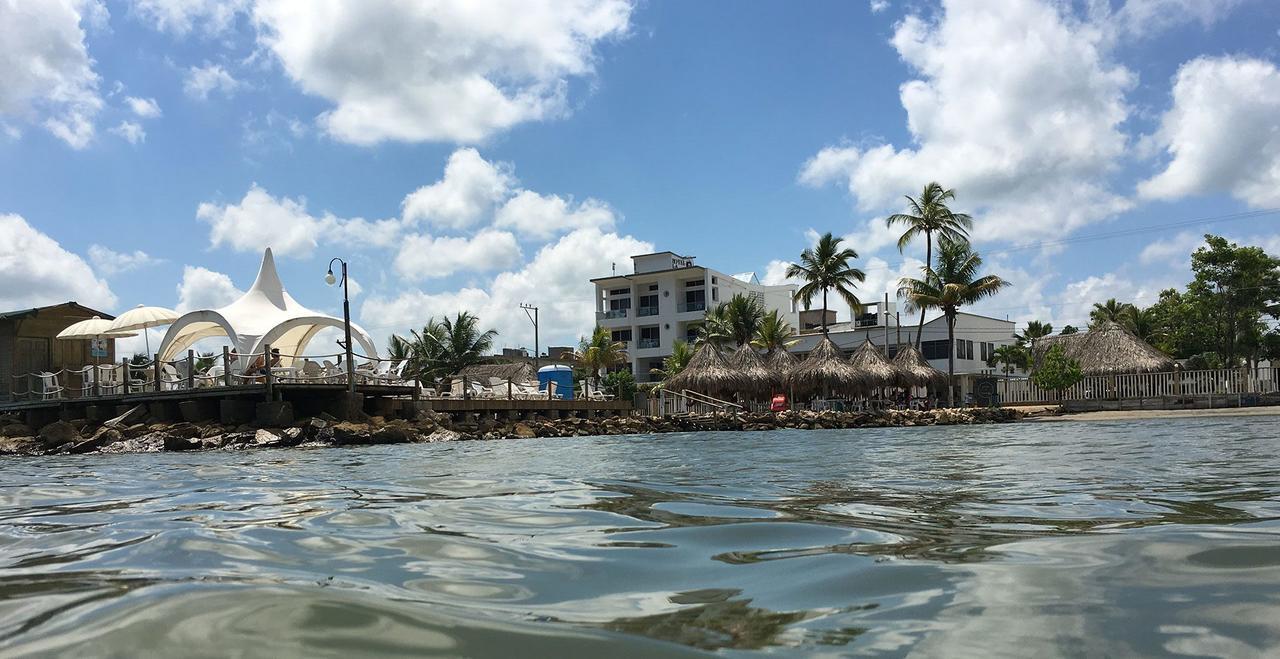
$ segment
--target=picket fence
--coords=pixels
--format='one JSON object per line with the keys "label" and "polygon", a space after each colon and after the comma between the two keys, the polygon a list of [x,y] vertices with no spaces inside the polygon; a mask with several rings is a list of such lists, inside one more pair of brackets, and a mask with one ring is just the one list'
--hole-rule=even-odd
{"label": "picket fence", "polygon": [[1277,393],[1280,389],[1280,369],[1261,367],[1227,369],[1184,371],[1106,376],[1087,376],[1075,385],[1061,392],[1042,389],[1028,378],[997,380],[997,390],[1003,403],[1009,405],[1088,400],[1118,400],[1165,397],[1264,394]]}

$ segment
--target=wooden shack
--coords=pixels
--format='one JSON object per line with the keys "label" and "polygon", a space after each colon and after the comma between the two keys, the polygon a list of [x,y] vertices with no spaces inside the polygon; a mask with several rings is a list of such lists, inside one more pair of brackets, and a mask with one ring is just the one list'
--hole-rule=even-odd
{"label": "wooden shack", "polygon": [[[0,400],[8,399],[11,391],[26,391],[27,384],[20,383],[15,387],[15,377],[34,372],[56,372],[63,368],[76,369],[94,363],[95,359],[91,351],[91,341],[83,340],[72,341],[55,339],[57,334],[72,324],[96,316],[106,319],[115,319],[111,315],[82,306],[73,301],[57,305],[0,313]],[[116,360],[114,340],[105,340],[105,351],[96,358],[101,363],[111,363]]]}

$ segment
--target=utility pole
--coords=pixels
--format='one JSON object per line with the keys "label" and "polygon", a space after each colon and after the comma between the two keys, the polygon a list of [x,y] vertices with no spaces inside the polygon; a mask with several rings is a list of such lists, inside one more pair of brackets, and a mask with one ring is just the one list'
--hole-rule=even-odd
{"label": "utility pole", "polygon": [[521,303],[519,308],[523,309],[533,325],[535,338],[534,368],[535,372],[539,369],[540,363],[540,349],[538,332],[539,328],[538,312],[539,310],[537,306]]}
{"label": "utility pole", "polygon": [[884,335],[885,339],[884,344],[885,357],[889,358],[889,339],[888,316],[888,310],[889,296],[887,292],[884,295],[884,306],[880,314],[882,316],[884,324]]}

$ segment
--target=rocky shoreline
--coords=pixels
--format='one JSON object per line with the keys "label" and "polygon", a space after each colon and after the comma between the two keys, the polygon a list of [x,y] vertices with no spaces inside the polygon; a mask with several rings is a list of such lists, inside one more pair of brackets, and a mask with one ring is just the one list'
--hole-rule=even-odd
{"label": "rocky shoreline", "polygon": [[26,426],[16,415],[0,415],[0,455],[34,455],[247,449],[293,447],[315,447],[478,440],[719,431],[760,431],[780,429],[843,429],[999,423],[1015,421],[1023,416],[1018,410],[991,408],[889,411],[876,413],[800,411],[726,414],[658,418],[654,417],[626,416],[590,419],[537,417],[521,421],[483,420],[459,422],[442,413],[419,412],[414,420],[371,418],[355,423],[324,416],[303,419],[286,427],[227,426],[217,423],[161,423],[147,417],[142,407],[101,424],[85,420],[57,421],[37,429]]}

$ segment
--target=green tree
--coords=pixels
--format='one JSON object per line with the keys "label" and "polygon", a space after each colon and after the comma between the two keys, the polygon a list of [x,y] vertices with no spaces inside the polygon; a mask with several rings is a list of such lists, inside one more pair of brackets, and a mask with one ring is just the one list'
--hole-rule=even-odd
{"label": "green tree", "polygon": [[1001,372],[1005,375],[1005,396],[1008,396],[1009,379],[1012,373],[1019,368],[1027,368],[1030,362],[1030,351],[1025,347],[1014,344],[997,346],[988,359],[987,366],[994,368],[999,367]]}
{"label": "green tree", "polygon": [[[947,202],[955,200],[954,189],[944,189],[938,182],[929,182],[923,189],[918,199],[907,195],[907,212],[895,214],[886,218],[886,226],[904,225],[906,229],[899,238],[897,245],[901,254],[909,244],[923,234],[926,241],[925,269],[929,268],[933,260],[933,239],[935,234],[941,239],[958,242],[967,240],[968,230],[973,227],[970,215],[952,212]],[[920,348],[925,313],[922,309],[916,335],[916,348]]]}
{"label": "green tree", "polygon": [[1053,326],[1049,323],[1036,320],[1028,321],[1026,329],[1020,334],[1015,334],[1016,345],[1028,347],[1028,352],[1029,360],[1034,361],[1035,349],[1036,342],[1040,339],[1052,335],[1053,331]]}
{"label": "green tree", "polygon": [[1095,303],[1090,313],[1090,329],[1099,327],[1109,322],[1115,322],[1127,328],[1132,329],[1132,319],[1135,309],[1132,304],[1118,302],[1114,297],[1103,303]]}
{"label": "green tree", "polygon": [[389,358],[397,365],[403,364],[401,375],[422,385],[452,374],[444,357],[448,338],[446,329],[441,321],[431,317],[420,331],[412,329],[408,337],[392,335],[388,342]]}
{"label": "green tree", "polygon": [[1219,236],[1205,235],[1206,244],[1192,254],[1192,271],[1195,279],[1187,286],[1187,293],[1193,303],[1202,306],[1202,317],[1208,319],[1214,334],[1214,347],[1227,365],[1234,365],[1242,353],[1239,343],[1242,336],[1247,336],[1246,329],[1260,324],[1264,315],[1273,319],[1280,317],[1280,261],[1270,256],[1260,247],[1236,245]]}
{"label": "green tree", "polygon": [[1071,325],[1065,325],[1058,334],[1062,336],[1071,335],[1075,334],[1079,332],[1078,328]]}
{"label": "green tree", "polygon": [[611,393],[619,400],[633,400],[637,390],[637,384],[630,370],[620,369],[608,373],[603,380],[605,390]]}
{"label": "green tree", "polygon": [[816,245],[803,251],[799,263],[791,263],[786,272],[786,277],[799,279],[804,282],[796,292],[795,298],[803,303],[806,310],[810,308],[813,299],[821,292],[822,302],[822,333],[827,333],[828,291],[834,289],[849,306],[855,316],[861,312],[862,306],[854,291],[857,283],[865,282],[865,273],[851,264],[859,255],[851,248],[840,248],[843,238],[836,238],[829,232],[820,237]]}
{"label": "green tree", "polygon": [[651,369],[651,374],[657,377],[664,382],[684,370],[694,353],[693,347],[689,343],[678,340],[673,343],[672,353],[664,359],[662,368]]}
{"label": "green tree", "polygon": [[627,358],[625,346],[622,342],[613,340],[610,331],[602,327],[597,326],[589,337],[585,337],[580,340],[578,349],[575,353],[574,358],[587,373],[589,379],[593,385],[598,384],[600,372],[611,367],[625,362]]}
{"label": "green tree", "polygon": [[788,349],[798,341],[793,338],[795,329],[774,309],[764,316],[754,337],[750,342],[755,348],[770,352],[780,349]]}
{"label": "green tree", "polygon": [[1162,349],[1161,341],[1165,333],[1161,318],[1155,306],[1142,309],[1134,307],[1129,317],[1130,323],[1128,328],[1139,338],[1158,349]]}
{"label": "green tree", "polygon": [[1049,349],[1042,361],[1032,375],[1034,383],[1041,388],[1057,392],[1057,398],[1061,402],[1062,392],[1080,382],[1083,376],[1080,366],[1076,361],[1067,357],[1062,345],[1053,345]]}
{"label": "green tree", "polygon": [[499,335],[495,329],[480,330],[478,318],[468,312],[463,311],[456,314],[454,318],[445,317],[438,323],[439,329],[433,332],[429,330],[415,337],[427,344],[433,344],[438,334],[440,341],[434,368],[429,368],[429,373],[441,373],[441,388],[451,387],[453,377],[464,368],[489,361],[488,355],[493,347],[493,340]]}
{"label": "green tree", "polygon": [[729,301],[722,303],[708,313],[700,330],[700,339],[711,341],[718,344],[740,345],[751,341],[757,334],[766,316],[763,303],[757,298],[739,293],[733,295]]}
{"label": "green tree", "polygon": [[926,271],[925,279],[902,278],[899,283],[898,297],[905,298],[908,311],[939,310],[945,315],[948,331],[948,366],[949,382],[947,399],[949,407],[953,404],[954,356],[954,333],[956,318],[960,308],[971,305],[995,294],[1010,284],[996,275],[979,276],[983,261],[966,241],[944,240],[940,241],[937,267]]}

